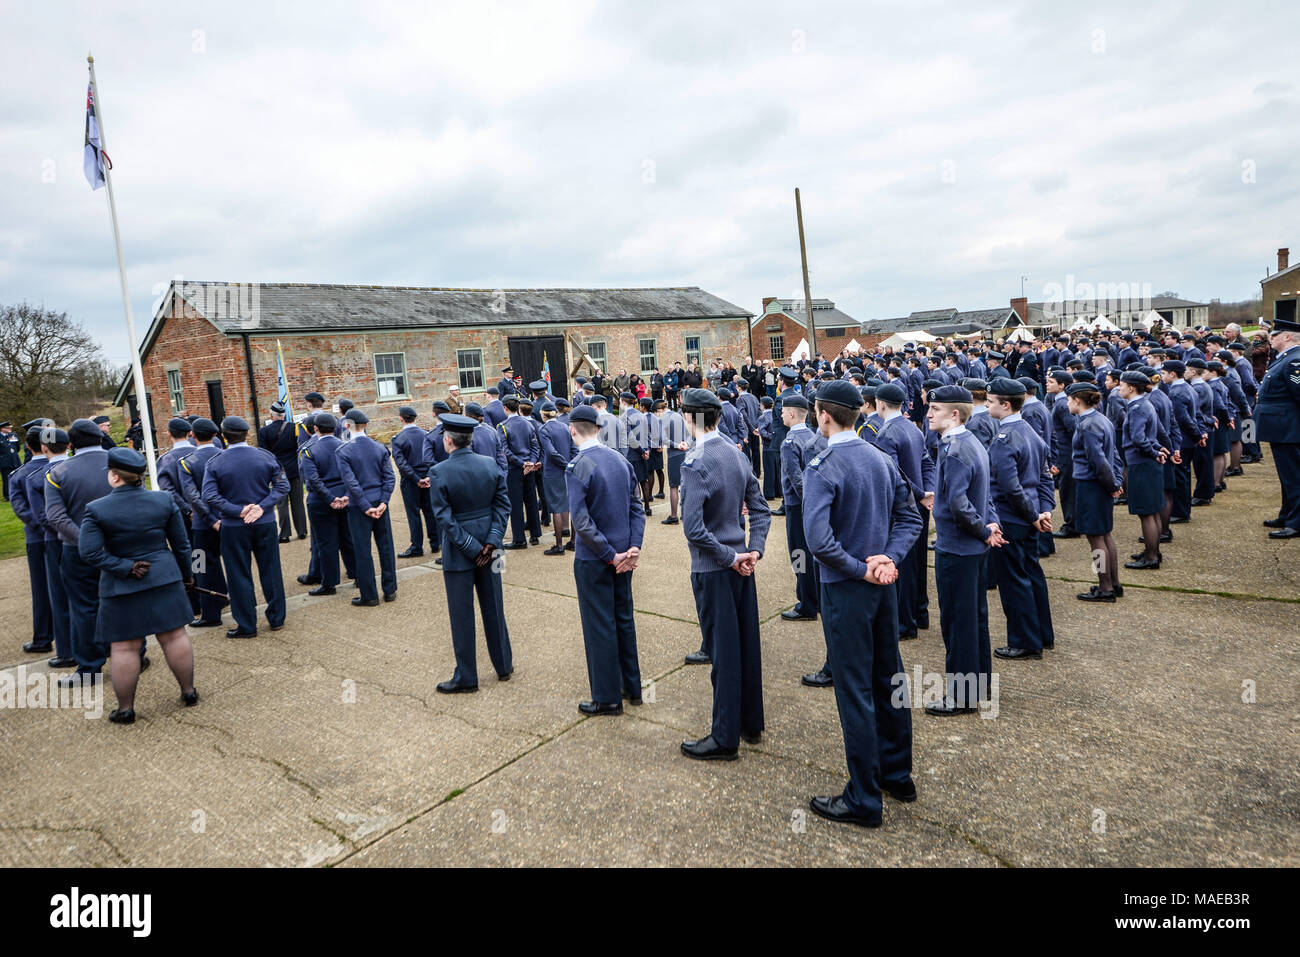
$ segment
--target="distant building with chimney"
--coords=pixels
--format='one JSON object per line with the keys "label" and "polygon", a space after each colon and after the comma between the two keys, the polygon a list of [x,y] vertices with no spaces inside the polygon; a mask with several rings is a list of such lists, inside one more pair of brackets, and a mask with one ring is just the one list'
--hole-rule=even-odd
{"label": "distant building with chimney", "polygon": [[1289,319],[1293,321],[1297,320],[1297,298],[1300,294],[1300,264],[1293,265],[1289,264],[1289,246],[1277,249],[1277,271],[1261,280],[1262,309],[1261,317],[1270,322],[1278,318]]}

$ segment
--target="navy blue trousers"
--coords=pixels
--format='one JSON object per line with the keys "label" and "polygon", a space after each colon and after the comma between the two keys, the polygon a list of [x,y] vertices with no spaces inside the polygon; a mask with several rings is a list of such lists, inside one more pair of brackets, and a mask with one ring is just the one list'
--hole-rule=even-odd
{"label": "navy blue trousers", "polygon": [[1286,527],[1300,531],[1300,444],[1290,443],[1270,443],[1270,449],[1279,478],[1282,492],[1282,507],[1279,513]]}
{"label": "navy blue trousers", "polygon": [[[928,592],[927,579],[927,538],[928,510],[918,504],[917,509],[923,524],[922,532],[907,553],[898,569],[899,574],[895,586],[899,634],[915,634],[918,629],[918,622],[922,617],[921,597]],[[928,618],[928,596],[924,615]]]}
{"label": "navy blue trousers", "polygon": [[312,553],[313,568],[308,570],[310,577],[320,578],[323,585],[334,587],[340,583],[340,555],[349,577],[355,577],[355,555],[348,515],[350,508],[336,509],[314,500],[308,502],[308,514],[312,529]]}
{"label": "navy blue trousers", "polygon": [[821,582],[822,627],[835,677],[834,691],[844,739],[849,779],[842,796],[847,804],[860,815],[879,819],[882,807],[881,781],[901,785],[910,779],[912,767],[912,730],[910,701],[895,694],[897,677],[905,675],[899,651],[895,586],[879,586],[864,581]]}
{"label": "navy blue trousers", "polygon": [[1074,509],[1075,505],[1074,484],[1071,465],[1068,461],[1065,467],[1056,478],[1063,520],[1061,530],[1069,532],[1074,532]]}
{"label": "navy blue trousers", "polygon": [[816,564],[808,547],[803,526],[802,506],[786,503],[785,520],[788,546],[791,562],[796,574],[796,604],[794,610],[803,616],[818,616],[820,604],[818,575]]}
{"label": "navy blue trousers", "polygon": [[410,535],[410,544],[412,549],[424,551],[424,533],[427,532],[430,549],[436,551],[440,548],[440,535],[431,504],[430,489],[422,487],[403,476],[401,482],[401,493]]}
{"label": "navy blue trousers", "polygon": [[26,552],[29,574],[30,599],[32,614],[32,641],[37,644],[48,644],[53,641],[54,632],[45,561],[45,542],[26,542]]}
{"label": "navy blue trousers", "polygon": [[960,707],[974,707],[978,705],[980,691],[990,688],[992,662],[985,582],[987,558],[985,554],[966,556],[936,550],[934,554],[941,629],[945,647],[946,694]]}
{"label": "navy blue trousers", "polygon": [[929,550],[928,546],[931,517],[930,509],[921,507],[922,526],[917,545],[917,583],[918,591],[916,605],[916,624],[918,628],[929,628],[929,595],[928,590]]}
{"label": "navy blue trousers", "polygon": [[767,500],[779,497],[780,493],[777,480],[779,457],[779,451],[771,448],[765,448],[762,452],[762,486],[764,495]]}
{"label": "navy blue trousers", "polygon": [[1195,499],[1212,500],[1215,493],[1215,487],[1213,441],[1212,433],[1205,446],[1196,446],[1192,457],[1196,480],[1192,494]]}
{"label": "navy blue trousers", "polygon": [[[378,520],[366,515],[358,506],[350,505],[346,510],[354,553],[355,576],[361,599],[368,601],[378,599],[371,546],[372,537],[379,554],[380,564],[380,584],[385,595],[394,594],[397,590],[396,564],[389,512],[387,508]],[[321,559],[322,565],[327,561],[322,547]]]}
{"label": "navy blue trousers", "polygon": [[597,703],[620,704],[622,692],[633,698],[639,698],[642,692],[636,641],[633,599],[631,585],[632,573],[615,574],[614,566],[602,561],[574,559],[574,571],[592,700]]}
{"label": "navy blue trousers", "polygon": [[1191,464],[1196,451],[1196,446],[1181,448],[1181,463],[1173,465],[1174,481],[1174,487],[1172,493],[1172,502],[1171,517],[1182,518],[1190,518],[1190,504],[1192,492]]}
{"label": "navy blue trousers", "polygon": [[993,567],[1002,607],[1006,618],[1007,641],[1010,647],[1036,651],[1055,641],[1047,586],[1038,555],[1038,531],[1031,526],[1003,519],[1002,528],[1006,543],[988,554]]}
{"label": "navy blue trousers", "polygon": [[77,659],[77,673],[97,673],[101,671],[106,659],[104,652],[95,641],[99,604],[99,569],[82,560],[76,546],[63,543],[60,564],[60,572],[67,598],[72,655]]}
{"label": "navy blue trousers", "polygon": [[712,659],[711,680],[713,687],[712,736],[722,748],[737,748],[741,732],[755,734],[764,730],[758,607],[754,575],[743,576],[731,569],[709,572],[691,572],[691,580],[706,651]]}
{"label": "navy blue trousers", "polygon": [[[194,574],[197,585],[204,589],[224,594],[229,590],[221,563],[220,532],[210,528],[191,529],[191,537],[194,548],[202,552],[201,572],[196,568]],[[199,602],[199,615],[203,620],[216,621],[221,619],[223,610],[228,601],[205,592],[198,592]]]}
{"label": "navy blue trousers", "polygon": [[68,599],[61,570],[62,556],[62,546],[60,542],[47,540],[43,544],[43,552],[46,585],[48,593],[53,640],[57,656],[64,658],[73,656],[70,617]]}
{"label": "navy blue trousers", "polygon": [[273,520],[251,524],[223,525],[220,531],[220,551],[228,582],[232,615],[239,629],[252,632],[257,630],[256,598],[252,577],[252,562],[256,559],[259,579],[266,604],[266,615],[269,625],[279,625],[285,621],[286,605],[281,569],[277,526]]}
{"label": "navy blue trousers", "polygon": [[[541,528],[538,516],[538,505],[535,489],[526,485],[522,468],[511,466],[507,472],[507,489],[511,503],[511,531],[513,544],[526,543],[530,532],[533,537],[540,537]],[[530,496],[526,491],[533,492]]]}
{"label": "navy blue trousers", "polygon": [[511,647],[504,614],[500,573],[494,569],[494,563],[468,570],[443,572],[456,664],[453,680],[466,685],[478,685],[476,662],[476,639],[474,615],[474,600],[477,593],[489,657],[498,676],[508,674],[513,668]]}

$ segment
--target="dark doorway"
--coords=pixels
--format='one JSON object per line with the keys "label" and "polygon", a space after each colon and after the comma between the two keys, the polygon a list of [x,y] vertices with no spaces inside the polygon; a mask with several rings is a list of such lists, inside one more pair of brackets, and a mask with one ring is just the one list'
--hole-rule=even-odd
{"label": "dark doorway", "polygon": [[510,363],[516,374],[521,376],[525,389],[529,383],[542,378],[543,360],[548,361],[551,380],[551,395],[569,398],[567,378],[566,357],[563,336],[544,336],[540,337],[512,337],[508,339]]}
{"label": "dark doorway", "polygon": [[219,426],[226,415],[224,404],[223,391],[221,380],[206,382],[210,419]]}
{"label": "dark doorway", "polygon": [[[156,448],[157,442],[157,425],[152,402],[152,393],[146,393],[146,402],[153,440]],[[139,417],[139,406],[136,396],[133,392],[128,398],[128,408],[130,420],[126,424],[128,431],[135,418]]]}

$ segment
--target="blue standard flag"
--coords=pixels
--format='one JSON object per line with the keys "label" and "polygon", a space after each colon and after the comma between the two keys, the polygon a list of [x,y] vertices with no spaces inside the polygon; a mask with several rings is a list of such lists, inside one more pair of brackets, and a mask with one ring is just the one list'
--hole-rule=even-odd
{"label": "blue standard flag", "polygon": [[85,133],[85,146],[83,166],[85,176],[92,189],[97,189],[105,185],[105,163],[111,170],[111,162],[101,148],[100,135],[93,95],[93,87],[88,85],[86,104]]}

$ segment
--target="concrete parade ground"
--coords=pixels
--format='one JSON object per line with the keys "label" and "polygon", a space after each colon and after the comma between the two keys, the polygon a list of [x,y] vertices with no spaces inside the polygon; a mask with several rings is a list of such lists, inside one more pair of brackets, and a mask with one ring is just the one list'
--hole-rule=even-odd
{"label": "concrete parade ground", "polygon": [[[290,609],[284,630],[231,641],[218,628],[192,631],[200,705],[186,709],[155,641],[137,696],[135,726],[110,725],[111,688],[98,719],[67,708],[0,711],[0,866],[816,865],[1137,866],[1300,865],[1300,588],[1300,543],[1268,540],[1260,521],[1277,515],[1277,477],[1268,457],[1175,532],[1160,571],[1124,573],[1126,595],[1115,604],[1085,605],[1073,597],[1092,580],[1087,540],[1062,541],[1046,561],[1058,642],[1042,661],[995,661],[997,712],[939,719],[914,711],[914,774],[920,800],[907,806],[887,799],[883,827],[875,831],[825,822],[807,810],[811,795],[838,793],[847,777],[833,692],[799,684],[825,657],[820,624],[781,621],[794,596],[782,519],[776,519],[758,572],[767,731],[734,762],[692,762],[679,752],[680,741],[708,733],[711,704],[709,668],[682,663],[700,641],[681,526],[661,526],[667,505],[657,500],[633,585],[645,703],[618,717],[585,718],[575,707],[589,692],[570,554],[547,558],[540,547],[506,554],[504,599],[517,669],[508,684],[495,680],[479,631],[480,691],[473,695],[439,696],[433,687],[453,672],[444,583],[431,555],[399,562],[399,599],[375,608],[353,608],[351,587],[314,599],[293,579],[307,568],[306,541],[280,548]],[[43,672],[45,659],[19,650],[30,636],[25,559],[0,562],[1,667]],[[942,672],[943,648],[932,579],[930,629],[901,647],[908,672]],[[1138,522],[1119,507],[1115,527],[1122,559],[1137,548]],[[993,646],[1006,643],[1001,607],[989,593]],[[408,536],[398,496],[391,507],[398,551]]]}

